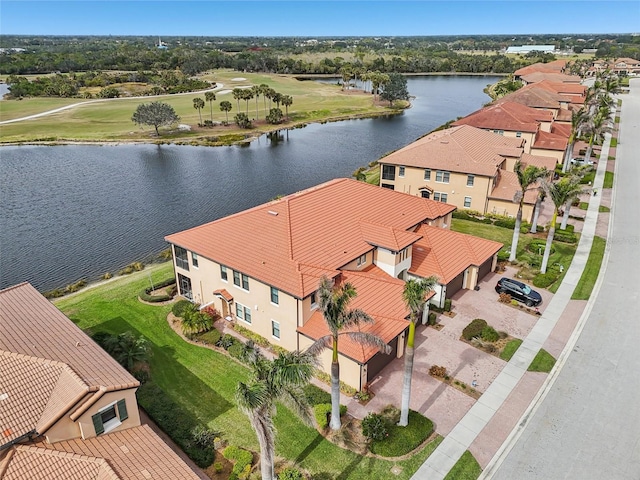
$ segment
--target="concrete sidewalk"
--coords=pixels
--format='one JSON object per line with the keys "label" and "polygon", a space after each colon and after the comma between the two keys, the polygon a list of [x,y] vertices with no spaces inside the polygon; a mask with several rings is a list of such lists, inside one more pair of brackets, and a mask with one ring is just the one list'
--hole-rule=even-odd
{"label": "concrete sidewalk", "polygon": [[[582,233],[576,253],[560,287],[542,315],[516,353],[483,394],[414,475],[412,479],[436,480],[443,479],[463,454],[472,444],[493,418],[509,396],[523,379],[531,362],[538,352],[546,343],[559,320],[569,305],[574,290],[580,279],[587,262],[598,223],[599,209],[602,196],[590,196],[589,205],[582,228]],[[607,165],[611,135],[607,134],[603,145],[593,187],[601,193]],[[554,378],[553,372],[546,379],[545,384]],[[555,370],[563,363],[558,360]]]}

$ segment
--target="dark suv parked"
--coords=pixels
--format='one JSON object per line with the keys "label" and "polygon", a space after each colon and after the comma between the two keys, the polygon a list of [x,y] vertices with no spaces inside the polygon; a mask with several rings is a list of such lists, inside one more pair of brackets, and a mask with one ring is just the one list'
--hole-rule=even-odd
{"label": "dark suv parked", "polygon": [[519,281],[509,278],[503,277],[496,283],[495,290],[499,293],[508,293],[512,298],[524,303],[529,307],[541,305],[542,301],[542,298],[540,294],[534,290],[533,290],[527,285]]}

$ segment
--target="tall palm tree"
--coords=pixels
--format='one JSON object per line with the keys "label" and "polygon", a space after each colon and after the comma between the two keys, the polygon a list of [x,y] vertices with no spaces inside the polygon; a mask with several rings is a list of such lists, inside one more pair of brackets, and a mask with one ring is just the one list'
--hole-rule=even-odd
{"label": "tall palm tree", "polygon": [[589,136],[589,141],[585,157],[585,159],[590,160],[594,143],[599,141],[603,138],[605,134],[611,131],[610,121],[611,117],[610,110],[606,107],[599,110],[590,120],[586,126],[586,130]]}
{"label": "tall palm tree", "polygon": [[514,201],[519,203],[512,240],[511,250],[509,258],[510,262],[516,260],[516,256],[522,219],[523,208],[526,192],[539,188],[535,184],[541,179],[548,175],[547,169],[530,165],[523,169],[519,159],[514,166],[514,171],[517,176],[521,190],[515,193]]}
{"label": "tall palm tree", "polygon": [[577,109],[579,110],[572,111],[571,130],[568,141],[568,145],[563,162],[562,172],[565,173],[569,167],[575,144],[582,128],[587,121],[588,117],[584,108]]}
{"label": "tall palm tree", "polygon": [[281,101],[284,106],[285,106],[286,112],[286,117],[288,121],[288,107],[293,104],[293,100],[292,96],[288,95],[283,95]]}
{"label": "tall palm tree", "polygon": [[232,110],[232,106],[231,102],[227,101],[222,101],[220,104],[220,110],[225,112],[226,116],[226,122],[228,125],[228,112]]}
{"label": "tall palm tree", "polygon": [[410,311],[409,320],[409,330],[405,352],[404,373],[401,406],[401,414],[398,426],[408,426],[408,421],[409,407],[411,391],[412,375],[414,360],[414,350],[415,328],[417,322],[420,317],[425,305],[425,299],[428,292],[432,291],[437,282],[437,278],[433,276],[420,280],[411,279],[406,282],[403,292],[403,300]]}
{"label": "tall palm tree", "polygon": [[212,102],[216,100],[216,96],[214,92],[205,92],[205,100],[210,103],[210,117],[212,123],[213,121],[213,113]]}
{"label": "tall palm tree", "polygon": [[256,100],[256,120],[259,118],[258,113],[258,100],[261,94],[262,94],[262,90],[259,85],[253,85],[251,89],[251,91],[253,94]]}
{"label": "tall palm tree", "polygon": [[267,94],[270,88],[267,84],[261,84],[259,85],[260,93],[263,97],[263,102],[265,113],[266,116],[267,109],[266,106]]}
{"label": "tall palm tree", "polygon": [[330,333],[317,340],[307,350],[313,354],[317,354],[330,345],[332,349],[331,380],[331,401],[332,405],[330,425],[331,430],[340,430],[341,424],[339,409],[340,405],[340,372],[338,352],[338,340],[341,335],[346,335],[353,341],[363,345],[374,346],[386,353],[390,353],[390,347],[381,339],[375,335],[369,333],[357,331],[345,331],[364,323],[373,323],[373,319],[361,309],[348,309],[349,302],[357,295],[355,287],[348,282],[334,288],[334,282],[323,275],[319,283],[318,296],[319,307],[327,324]]}
{"label": "tall palm tree", "polygon": [[232,95],[234,99],[235,99],[237,103],[237,108],[239,112],[240,109],[239,104],[239,100],[244,98],[243,95],[243,89],[238,88],[234,88],[232,91]]}
{"label": "tall palm tree", "polygon": [[273,417],[276,413],[275,401],[282,401],[308,423],[311,424],[311,417],[305,395],[302,388],[308,384],[314,373],[316,364],[314,356],[308,353],[299,351],[282,353],[272,361],[268,360],[255,349],[244,352],[252,371],[252,377],[248,383],[241,382],[237,385],[235,397],[240,408],[248,417],[257,437],[260,448],[260,456],[261,476],[262,480],[274,480],[275,437],[276,433],[273,421]]}
{"label": "tall palm tree", "polygon": [[582,193],[582,188],[579,182],[579,177],[570,176],[572,177],[564,177],[555,183],[543,181],[543,185],[547,193],[553,202],[554,206],[554,212],[551,221],[544,252],[540,273],[546,273],[552,243],[556,228],[556,223],[559,210],[565,206],[570,199],[575,197],[576,194]]}
{"label": "tall palm tree", "polygon": [[280,108],[280,103],[282,102],[283,94],[279,93],[280,92],[275,92],[272,96],[271,98],[276,105],[276,108]]}
{"label": "tall palm tree", "polygon": [[193,104],[194,108],[198,110],[199,115],[200,119],[200,124],[202,124],[202,118],[201,111],[203,107],[204,109],[205,104],[204,100],[202,98],[198,97],[193,99]]}
{"label": "tall palm tree", "polygon": [[342,88],[343,92],[345,89],[345,85],[347,85],[350,81],[353,76],[353,74],[352,69],[350,65],[345,65],[340,68],[340,72],[342,80]]}
{"label": "tall palm tree", "polygon": [[537,228],[538,220],[542,202],[545,197],[545,193],[543,188],[539,186],[539,189],[534,208],[534,212],[532,221],[531,226],[530,233],[537,233]]}
{"label": "tall palm tree", "polygon": [[248,117],[248,105],[250,100],[254,98],[254,93],[252,89],[243,89],[242,97],[241,97],[246,103],[246,114]]}

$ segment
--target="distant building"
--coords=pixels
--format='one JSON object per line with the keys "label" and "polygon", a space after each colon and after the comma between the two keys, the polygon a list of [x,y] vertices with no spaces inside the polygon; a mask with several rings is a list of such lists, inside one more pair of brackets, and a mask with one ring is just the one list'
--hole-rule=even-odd
{"label": "distant building", "polygon": [[507,48],[506,53],[525,54],[529,53],[533,51],[544,53],[552,53],[556,50],[554,45],[524,45],[522,46],[511,46]]}

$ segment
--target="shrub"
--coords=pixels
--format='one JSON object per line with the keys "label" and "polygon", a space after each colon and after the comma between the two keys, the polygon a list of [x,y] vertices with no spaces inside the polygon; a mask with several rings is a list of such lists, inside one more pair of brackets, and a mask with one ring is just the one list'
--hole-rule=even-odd
{"label": "shrub", "polygon": [[186,300],[179,300],[179,301],[175,303],[172,307],[172,312],[176,317],[180,317],[180,318],[184,317],[185,311],[192,305],[190,301]]}
{"label": "shrub", "polygon": [[65,293],[71,293],[79,291],[82,287],[86,286],[87,282],[83,279],[73,284],[67,285],[65,288]]}
{"label": "shrub", "polygon": [[387,405],[380,413],[386,423],[390,425],[394,425],[398,423],[400,419],[401,413],[400,409],[399,409],[393,405]]}
{"label": "shrub", "polygon": [[[332,407],[331,403],[327,403],[323,404],[318,404],[314,406],[314,416],[317,424],[320,429],[325,429],[329,424],[329,419],[331,412]],[[347,406],[340,404],[340,416],[346,415],[347,410]]]}
{"label": "shrub", "polygon": [[112,274],[109,272],[105,272],[101,277],[102,280],[107,280],[112,278]]}
{"label": "shrub", "polygon": [[271,124],[278,124],[282,122],[284,116],[282,110],[278,108],[271,108],[266,118],[266,121]]}
{"label": "shrub", "polygon": [[222,335],[220,331],[215,328],[207,332],[197,335],[198,340],[199,340],[206,344],[213,345],[217,345]]}
{"label": "shrub", "polygon": [[431,366],[429,370],[429,374],[435,377],[444,378],[446,375],[446,367],[442,366],[434,365],[432,366]]}
{"label": "shrub", "polygon": [[428,315],[427,325],[435,325],[436,323],[437,316],[436,313],[432,312],[431,311]]}
{"label": "shrub", "polygon": [[451,299],[445,299],[444,309],[446,312],[450,312],[451,310],[451,306],[452,302]]}
{"label": "shrub", "polygon": [[424,442],[433,433],[433,422],[419,413],[411,410],[409,412],[409,424],[405,427],[401,427],[394,423],[387,426],[387,435],[384,439],[371,441],[369,448],[372,453],[386,457],[396,457],[408,454]]}
{"label": "shrub", "polygon": [[462,332],[462,336],[465,340],[470,341],[473,337],[481,336],[483,329],[487,326],[487,322],[482,319],[475,319],[467,325]]}
{"label": "shrub", "polygon": [[488,325],[484,327],[481,333],[481,338],[486,341],[489,342],[493,342],[498,341],[500,337],[497,331],[492,327]]}
{"label": "shrub", "polygon": [[500,293],[499,296],[499,302],[507,304],[511,303],[512,299],[511,300],[511,295],[507,293]]}
{"label": "shrub", "polygon": [[253,458],[252,453],[248,451],[235,446],[227,446],[223,452],[223,456],[230,461],[235,462],[232,471],[238,478],[244,473],[246,468],[249,467],[249,471],[250,469]]}
{"label": "shrub", "polygon": [[248,129],[252,127],[252,123],[248,117],[245,113],[239,113],[235,115],[234,120],[236,124],[238,127]]}
{"label": "shrub", "polygon": [[565,243],[575,244],[578,240],[577,235],[573,233],[567,232],[560,230],[556,230],[554,236],[554,240]]}
{"label": "shrub", "polygon": [[287,467],[281,471],[278,475],[278,480],[304,480],[304,475],[297,469],[293,467]]}
{"label": "shrub", "polygon": [[173,296],[171,291],[167,291],[165,295],[149,295],[154,290],[158,290],[173,284],[175,284],[175,278],[169,278],[157,284],[153,287],[148,287],[144,289],[139,293],[139,297],[143,300],[152,303],[162,302],[171,300]]}
{"label": "shrub", "polygon": [[503,218],[496,220],[492,223],[496,226],[513,230],[515,227],[515,218]]}
{"label": "shrub", "polygon": [[327,392],[312,384],[306,384],[303,389],[306,398],[309,405],[313,406],[321,404],[331,403],[331,395]]}
{"label": "shrub", "polygon": [[224,334],[217,343],[216,345],[226,350],[227,350],[233,345],[238,342],[234,337],[228,334]]}
{"label": "shrub", "polygon": [[236,341],[230,346],[229,346],[227,350],[230,356],[240,360],[243,360],[244,354],[243,356],[244,350],[244,344],[240,342]]}
{"label": "shrub", "polygon": [[224,467],[223,466],[222,462],[215,462],[213,466],[214,470],[216,473],[220,473],[222,472]]}
{"label": "shrub", "polygon": [[510,303],[512,304],[510,305],[516,306],[520,305],[519,304],[517,300],[513,299],[512,299]]}
{"label": "shrub", "polygon": [[[354,396],[357,391],[356,389],[345,383],[341,379],[340,384],[340,391],[344,394],[350,396]],[[320,380],[330,385],[331,383],[331,379],[330,375],[326,373],[321,371],[316,371],[316,377]]]}
{"label": "shrub", "polygon": [[559,276],[559,272],[553,270],[549,270],[544,274],[540,274],[533,278],[533,283],[535,287],[542,288],[546,288],[553,284],[557,280]]}
{"label": "shrub", "polygon": [[508,261],[510,255],[509,252],[503,251],[505,250],[500,250],[497,255],[497,258],[499,262],[503,262]]}
{"label": "shrub", "polygon": [[388,435],[386,423],[383,418],[382,415],[374,413],[369,413],[362,421],[361,425],[363,434],[369,441],[374,440],[381,440]]}
{"label": "shrub", "polygon": [[203,449],[213,448],[214,444],[214,440],[218,437],[219,433],[212,430],[202,425],[198,425],[192,429],[191,434],[193,439],[193,443]]}

